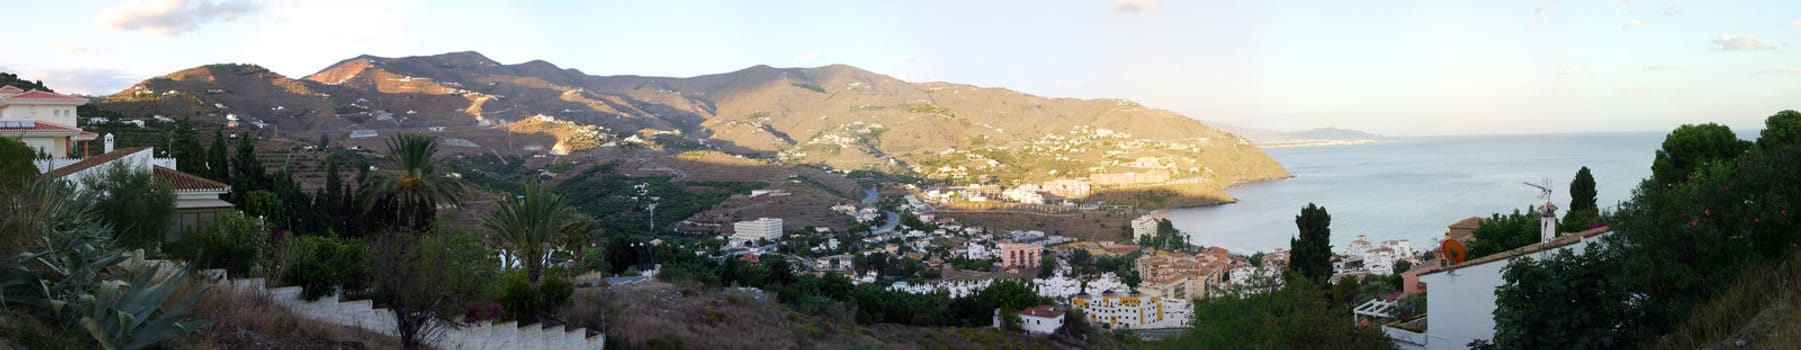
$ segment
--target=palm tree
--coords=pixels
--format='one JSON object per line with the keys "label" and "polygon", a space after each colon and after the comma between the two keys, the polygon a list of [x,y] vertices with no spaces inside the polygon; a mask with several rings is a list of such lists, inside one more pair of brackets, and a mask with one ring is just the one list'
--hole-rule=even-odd
{"label": "palm tree", "polygon": [[393,174],[380,174],[371,177],[369,182],[359,190],[358,197],[370,199],[362,203],[364,210],[371,211],[381,207],[380,203],[392,204],[398,219],[412,229],[421,229],[435,212],[439,204],[457,205],[465,187],[460,180],[438,171],[438,164],[433,157],[438,145],[436,138],[428,135],[410,134],[399,134],[386,141],[397,168],[392,170]]}
{"label": "palm tree", "polygon": [[536,283],[540,278],[548,249],[565,237],[579,235],[589,230],[588,220],[582,220],[577,212],[567,205],[563,196],[550,190],[548,186],[540,184],[525,184],[520,197],[500,203],[498,210],[486,221],[485,226],[494,232],[511,254],[518,257],[527,269],[529,280]]}

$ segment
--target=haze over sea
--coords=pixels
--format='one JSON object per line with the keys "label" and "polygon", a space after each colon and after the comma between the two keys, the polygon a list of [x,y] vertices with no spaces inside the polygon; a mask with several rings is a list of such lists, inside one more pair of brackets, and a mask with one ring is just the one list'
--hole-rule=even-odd
{"label": "haze over sea", "polygon": [[1294,218],[1309,201],[1325,207],[1330,214],[1333,249],[1338,252],[1359,234],[1366,234],[1374,242],[1392,239],[1409,239],[1416,251],[1432,249],[1449,224],[1463,218],[1516,210],[1541,202],[1538,190],[1523,184],[1550,178],[1554,192],[1550,199],[1561,208],[1569,204],[1568,184],[1580,167],[1589,166],[1597,182],[1597,202],[1604,212],[1630,197],[1632,189],[1650,174],[1650,166],[1665,132],[1632,133],[1413,137],[1399,137],[1372,144],[1268,149],[1267,153],[1287,168],[1295,178],[1243,185],[1227,190],[1240,202],[1227,205],[1169,210],[1168,217],[1177,228],[1189,234],[1194,244],[1223,247],[1240,254],[1289,247],[1289,239],[1297,234]]}

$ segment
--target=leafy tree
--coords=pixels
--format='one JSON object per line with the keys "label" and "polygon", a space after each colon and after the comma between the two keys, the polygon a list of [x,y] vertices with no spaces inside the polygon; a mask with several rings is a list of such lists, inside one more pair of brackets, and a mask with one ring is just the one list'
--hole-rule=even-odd
{"label": "leafy tree", "polygon": [[499,262],[492,250],[484,246],[473,232],[440,226],[417,234],[394,231],[376,235],[370,247],[381,253],[374,255],[372,272],[376,302],[387,306],[395,317],[396,331],[406,349],[426,349],[426,341],[453,324],[456,316],[464,314],[457,308],[469,301],[479,300],[497,279]]}
{"label": "leafy tree", "polygon": [[1291,279],[1287,286],[1270,293],[1259,293],[1243,295],[1223,295],[1195,301],[1193,327],[1163,341],[1151,344],[1151,348],[1168,349],[1393,349],[1392,343],[1375,328],[1357,328],[1350,325],[1344,316],[1350,314],[1350,306],[1331,303],[1322,288],[1314,281],[1303,279]]}
{"label": "leafy tree", "polygon": [[1360,300],[1359,297],[1363,287],[1362,281],[1354,277],[1339,278],[1341,279],[1331,285],[1331,294],[1330,296],[1335,304],[1347,304],[1354,305],[1367,300]]}
{"label": "leafy tree", "polygon": [[1693,171],[1710,162],[1737,157],[1750,147],[1751,143],[1740,139],[1727,126],[1710,123],[1697,125],[1682,125],[1668,135],[1662,145],[1661,149],[1656,152],[1653,164],[1653,179],[1658,183],[1666,186],[1687,180]]}
{"label": "leafy tree", "polygon": [[410,228],[419,229],[426,225],[440,203],[457,206],[464,191],[463,182],[439,171],[442,167],[433,157],[439,143],[434,136],[414,134],[399,134],[386,141],[395,167],[390,173],[375,174],[367,179],[358,196],[364,200],[363,206],[365,211],[375,211],[383,204],[390,205],[398,223]]}
{"label": "leafy tree", "polygon": [[1629,316],[1627,305],[1632,293],[1621,287],[1615,279],[1606,252],[1598,245],[1590,245],[1582,255],[1561,249],[1539,261],[1530,256],[1516,258],[1503,269],[1503,278],[1508,282],[1496,289],[1495,337],[1488,341],[1478,340],[1469,345],[1478,349],[1614,349],[1627,345],[1620,322]]}
{"label": "leafy tree", "polygon": [[281,198],[274,192],[263,190],[253,191],[245,195],[245,212],[252,217],[257,217],[270,222],[280,222],[284,221],[284,206]]}
{"label": "leafy tree", "polygon": [[232,195],[237,199],[233,202],[242,205],[247,203],[246,194],[259,190],[266,190],[271,188],[269,175],[261,162],[257,157],[256,146],[258,142],[253,134],[243,133],[237,146],[233,160],[231,181],[233,189]]}
{"label": "leafy tree", "polygon": [[207,172],[206,156],[205,151],[200,145],[198,138],[188,118],[178,121],[170,139],[171,147],[168,151],[170,156],[176,160],[177,170],[193,174],[202,174]]}
{"label": "leafy tree", "polygon": [[1053,276],[1057,265],[1055,257],[1051,255],[1042,255],[1040,263],[1040,269],[1038,273],[1038,278],[1049,278]]}
{"label": "leafy tree", "polygon": [[207,171],[198,174],[213,180],[223,182],[231,182],[231,177],[230,166],[227,160],[229,158],[225,138],[221,130],[215,130],[215,134],[209,149],[206,154],[205,163]]}
{"label": "leafy tree", "polygon": [[1590,169],[1585,166],[1580,168],[1570,184],[1569,191],[1572,198],[1567,211],[1559,226],[1561,232],[1575,232],[1586,230],[1590,224],[1597,222],[1599,218],[1599,211],[1596,202],[1597,193],[1595,188],[1596,184]]}
{"label": "leafy tree", "polygon": [[39,90],[49,92],[55,91],[45,86],[41,80],[33,81],[21,79],[16,74],[0,72],[0,86],[13,86],[25,90]]}
{"label": "leafy tree", "polygon": [[1801,142],[1801,113],[1794,110],[1784,110],[1766,119],[1765,127],[1757,142],[1759,146],[1765,149],[1770,149],[1784,145],[1793,145]]}
{"label": "leafy tree", "polygon": [[1332,274],[1330,235],[1330,216],[1325,208],[1309,203],[1296,217],[1295,222],[1299,231],[1299,236],[1291,240],[1291,254],[1287,270],[1290,275],[1316,281],[1323,281]]}
{"label": "leafy tree", "polygon": [[1467,247],[1467,256],[1472,258],[1486,256],[1540,242],[1542,238],[1542,233],[1539,225],[1541,220],[1533,208],[1527,208],[1524,212],[1517,210],[1505,215],[1497,213],[1492,215],[1489,219],[1481,222],[1476,229],[1472,232],[1474,239]]}
{"label": "leafy tree", "polygon": [[549,186],[538,184],[525,184],[519,199],[503,200],[495,213],[486,220],[485,227],[492,231],[511,255],[521,260],[526,269],[529,282],[538,283],[549,251],[560,238],[586,230],[584,221],[575,220],[575,211],[567,205],[561,194],[551,192]]}
{"label": "leafy tree", "polygon": [[133,165],[123,161],[104,166],[99,175],[82,178],[84,190],[95,194],[94,209],[102,221],[110,225],[115,237],[124,242],[138,246],[148,246],[162,243],[175,215],[175,192],[168,184],[156,181],[151,171],[135,169]]}
{"label": "leafy tree", "polygon": [[32,160],[37,158],[37,152],[17,139],[5,137],[0,137],[0,188],[8,190],[14,189],[31,181],[39,175],[38,171]]}
{"label": "leafy tree", "polygon": [[1408,260],[1398,260],[1394,263],[1393,270],[1395,275],[1399,275],[1403,273],[1412,269],[1412,263]]}

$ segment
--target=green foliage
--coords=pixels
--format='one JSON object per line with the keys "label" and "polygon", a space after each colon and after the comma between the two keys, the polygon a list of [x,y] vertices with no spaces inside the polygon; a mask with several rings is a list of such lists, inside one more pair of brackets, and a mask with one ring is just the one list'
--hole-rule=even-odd
{"label": "green foliage", "polygon": [[1151,344],[1152,349],[1390,349],[1394,346],[1378,330],[1352,327],[1345,316],[1350,314],[1350,305],[1336,305],[1329,302],[1319,285],[1305,278],[1295,278],[1284,288],[1268,293],[1241,296],[1227,295],[1208,298],[1196,301],[1193,328],[1160,342]]}
{"label": "green foliage", "polygon": [[[1564,348],[1613,348],[1651,345],[1691,316],[1697,306],[1720,294],[1741,273],[1773,264],[1790,255],[1800,239],[1794,216],[1801,215],[1796,198],[1801,198],[1801,166],[1801,150],[1789,139],[1760,140],[1754,147],[1732,138],[1729,130],[1715,125],[1686,125],[1669,134],[1654,166],[1654,178],[1641,183],[1631,200],[1623,204],[1608,224],[1616,231],[1580,256],[1555,256],[1542,260],[1523,260],[1510,264],[1504,276],[1507,282],[1497,292],[1497,335],[1490,347],[1541,346]],[[1792,118],[1780,113],[1766,124],[1781,124]]]}
{"label": "green foliage", "polygon": [[94,193],[96,200],[93,206],[100,219],[111,227],[115,238],[127,244],[143,247],[158,244],[164,240],[175,214],[175,192],[168,184],[157,182],[151,171],[136,169],[131,165],[120,162],[105,166],[97,176],[89,176],[82,179],[84,190]]}
{"label": "green foliage", "polygon": [[32,160],[37,158],[37,152],[17,139],[6,137],[0,137],[0,187],[9,190],[17,188],[32,180],[38,176],[37,169]]}
{"label": "green foliage", "polygon": [[536,282],[541,276],[547,253],[555,242],[561,241],[562,237],[579,236],[592,229],[585,220],[577,220],[576,212],[567,205],[562,195],[551,191],[548,185],[536,184],[524,184],[519,198],[502,201],[495,214],[485,222],[485,227],[492,231],[509,252],[523,262],[531,281]]}
{"label": "green foliage", "polygon": [[208,171],[199,174],[211,180],[230,183],[231,179],[230,165],[227,160],[229,157],[226,142],[222,130],[216,130],[213,139],[206,154],[205,163]]}
{"label": "green foliage", "polygon": [[1671,132],[1664,141],[1661,149],[1656,152],[1653,164],[1653,181],[1666,186],[1687,180],[1692,172],[1710,162],[1731,159],[1740,155],[1753,145],[1749,142],[1739,139],[1728,126],[1710,123],[1698,125],[1684,125]]}
{"label": "green foliage", "polygon": [[1596,183],[1590,170],[1585,165],[1577,173],[1570,184],[1569,189],[1572,199],[1563,219],[1559,224],[1559,232],[1578,232],[1587,229],[1590,224],[1598,223],[1600,214],[1596,201]]}
{"label": "green foliage", "polygon": [[200,145],[198,137],[188,118],[184,118],[177,122],[169,141],[172,147],[168,150],[168,156],[176,160],[177,170],[188,173],[197,174],[207,173],[205,160],[206,156],[205,151]]}
{"label": "green foliage", "polygon": [[375,236],[370,245],[378,254],[374,255],[371,274],[375,289],[374,301],[387,305],[395,317],[397,332],[404,347],[411,349],[424,348],[424,339],[429,339],[437,329],[448,326],[455,315],[461,315],[460,305],[482,298],[497,279],[499,260],[476,233],[441,224],[449,218],[440,218],[432,230],[420,232],[388,232]]}
{"label": "green foliage", "polygon": [[1325,208],[1309,203],[1296,217],[1295,222],[1299,231],[1299,236],[1291,240],[1291,257],[1287,269],[1288,274],[1305,278],[1317,282],[1322,282],[1332,274],[1330,235],[1330,215]]}
{"label": "green foliage", "polygon": [[1473,232],[1474,239],[1467,247],[1467,255],[1472,258],[1486,256],[1540,242],[1541,238],[1540,218],[1534,213],[1536,209],[1528,208],[1523,212],[1517,209],[1510,214],[1492,214],[1488,220],[1481,222]]}
{"label": "green foliage", "polygon": [[106,350],[131,350],[148,348],[212,324],[213,320],[190,320],[185,313],[186,309],[204,297],[205,289],[169,307],[163,307],[164,303],[185,279],[187,271],[179,270],[158,281],[152,282],[158,271],[158,267],[152,267],[146,271],[138,272],[138,277],[130,283],[116,280],[103,283],[93,295],[91,303],[79,323]]}
{"label": "green foliage", "polygon": [[252,191],[245,195],[247,201],[244,205],[246,214],[255,217],[261,218],[270,222],[284,222],[284,204],[281,198],[274,192],[262,190],[257,191]]}
{"label": "green foliage", "polygon": [[286,283],[303,287],[301,298],[312,301],[329,294],[341,287],[348,291],[357,291],[367,288],[370,275],[371,252],[368,246],[360,240],[325,236],[300,236],[282,242],[291,247],[298,258],[280,278]]}
{"label": "green foliage", "polygon": [[258,262],[264,262],[273,252],[273,245],[269,231],[259,220],[234,211],[230,211],[222,214],[214,221],[183,234],[181,238],[169,247],[171,255],[204,268],[224,268],[233,276],[250,276]]}
{"label": "green foliage", "polygon": [[1794,110],[1784,110],[1771,116],[1766,119],[1765,127],[1760,134],[1757,144],[1764,149],[1773,149],[1785,145],[1794,145],[1801,142],[1801,113]]}
{"label": "green foliage", "polygon": [[39,90],[49,92],[55,92],[44,85],[41,80],[33,81],[21,79],[17,74],[0,72],[0,86],[13,86],[23,90]]}
{"label": "green foliage", "polygon": [[1495,319],[1497,331],[1490,341],[1475,341],[1470,346],[1480,349],[1611,349],[1624,346],[1623,330],[1617,322],[1629,315],[1625,302],[1631,295],[1615,285],[1616,281],[1611,277],[1609,259],[1599,245],[1591,245],[1581,254],[1560,250],[1541,261],[1528,256],[1515,259],[1504,268],[1502,277],[1511,282],[1497,288]]}
{"label": "green foliage", "polygon": [[558,307],[567,303],[574,290],[572,282],[559,278],[550,278],[535,286],[523,271],[510,271],[502,275],[501,280],[493,293],[512,319],[525,323],[539,320],[542,316],[550,314]]}
{"label": "green foliage", "polygon": [[464,186],[461,180],[449,176],[433,157],[438,147],[438,141],[434,136],[417,134],[399,134],[386,141],[389,149],[389,156],[393,161],[393,170],[369,177],[357,196],[363,199],[362,205],[365,211],[392,212],[397,219],[394,223],[413,230],[422,230],[434,215],[438,204],[443,203],[457,206],[464,191]]}
{"label": "green foliage", "polygon": [[1043,255],[1039,264],[1040,268],[1038,274],[1038,278],[1049,278],[1053,276],[1057,265],[1055,257],[1052,255]]}

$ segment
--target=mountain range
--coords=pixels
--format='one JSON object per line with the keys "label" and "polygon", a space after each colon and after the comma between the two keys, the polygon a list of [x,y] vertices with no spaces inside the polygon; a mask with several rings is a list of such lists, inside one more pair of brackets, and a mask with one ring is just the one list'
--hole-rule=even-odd
{"label": "mountain range", "polygon": [[[533,145],[553,153],[603,152],[636,144],[671,153],[698,148],[791,163],[817,163],[839,168],[900,171],[964,181],[1026,180],[1138,171],[1147,167],[1173,170],[1176,178],[1201,177],[1222,182],[1288,177],[1288,172],[1247,140],[1176,113],[1120,99],[1086,99],[1041,97],[1005,89],[940,82],[909,82],[846,65],[783,69],[760,65],[726,73],[691,77],[595,76],[540,60],[504,65],[473,51],[395,58],[362,55],[344,60],[297,80],[252,64],[213,64],[186,69],[147,79],[98,101],[99,107],[132,115],[156,115],[263,128],[296,138],[324,134],[336,137],[396,132],[438,132],[494,153],[534,152]],[[538,134],[521,145],[511,137],[520,134]]]}
{"label": "mountain range", "polygon": [[1240,126],[1208,121],[1209,125],[1234,134],[1242,136],[1261,146],[1272,147],[1376,142],[1385,139],[1382,135],[1356,130],[1329,127],[1295,131],[1282,131]]}

